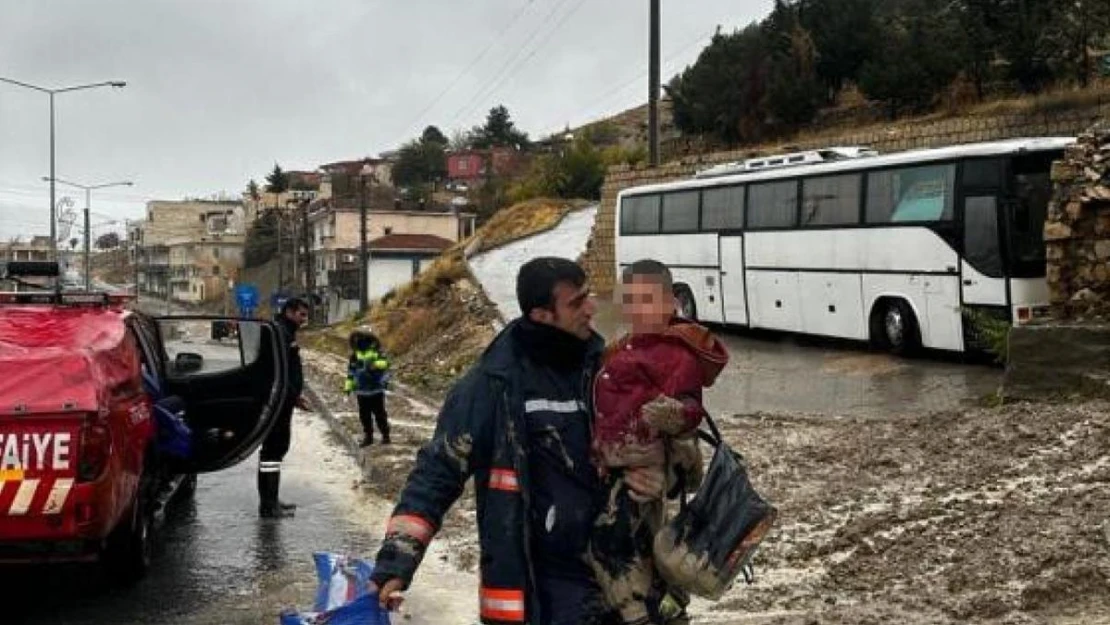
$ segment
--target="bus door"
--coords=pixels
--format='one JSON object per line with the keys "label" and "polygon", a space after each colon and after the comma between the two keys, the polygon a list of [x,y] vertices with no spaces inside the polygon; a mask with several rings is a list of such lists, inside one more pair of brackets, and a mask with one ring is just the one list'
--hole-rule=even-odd
{"label": "bus door", "polygon": [[720,280],[723,303],[723,315],[725,323],[743,325],[749,324],[745,286],[744,244],[743,235],[724,235],[719,237],[720,255]]}
{"label": "bus door", "polygon": [[1006,164],[1004,159],[994,158],[966,159],[962,164],[962,187],[961,192],[963,215],[961,271],[961,286],[964,305],[976,307],[996,307],[1008,310],[1008,293],[1004,257],[1005,251],[1002,243],[1005,223],[1002,217]]}

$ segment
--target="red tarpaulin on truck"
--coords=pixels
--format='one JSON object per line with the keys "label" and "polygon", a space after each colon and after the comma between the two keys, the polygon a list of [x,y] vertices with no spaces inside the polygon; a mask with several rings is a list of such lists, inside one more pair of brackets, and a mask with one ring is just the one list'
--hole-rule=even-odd
{"label": "red tarpaulin on truck", "polygon": [[128,337],[124,319],[128,313],[118,309],[99,307],[72,308],[36,306],[0,306],[0,414],[76,411],[88,412],[108,407],[111,391],[127,383],[139,383],[139,352],[134,340]]}

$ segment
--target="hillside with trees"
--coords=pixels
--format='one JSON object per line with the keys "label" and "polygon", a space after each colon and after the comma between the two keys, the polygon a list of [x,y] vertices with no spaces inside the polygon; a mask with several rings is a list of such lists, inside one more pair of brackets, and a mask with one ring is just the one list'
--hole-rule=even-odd
{"label": "hillside with trees", "polygon": [[798,130],[813,122],[820,112],[838,106],[850,94],[864,98],[889,118],[926,112],[956,100],[974,103],[993,98],[1038,94],[1056,88],[1087,87],[1097,74],[1110,29],[1110,3],[1099,0],[776,0],[773,11],[762,21],[728,34],[719,30],[694,63],[670,82],[666,89],[673,102],[674,125],[685,135],[707,135],[727,144],[758,142]]}

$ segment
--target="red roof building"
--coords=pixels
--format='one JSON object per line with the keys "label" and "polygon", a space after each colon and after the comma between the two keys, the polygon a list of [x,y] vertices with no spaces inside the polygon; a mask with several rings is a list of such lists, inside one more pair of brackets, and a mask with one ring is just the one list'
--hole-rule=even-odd
{"label": "red roof building", "polygon": [[[453,181],[474,184],[483,182],[489,172],[496,176],[512,176],[520,172],[527,164],[526,155],[518,150],[508,147],[495,147],[488,150],[463,150],[450,153],[447,158],[448,178]],[[489,171],[492,164],[492,172]]]}
{"label": "red roof building", "polygon": [[429,253],[437,255],[453,245],[452,241],[435,235],[425,234],[389,234],[373,240],[368,243],[372,253],[379,251],[410,253]]}

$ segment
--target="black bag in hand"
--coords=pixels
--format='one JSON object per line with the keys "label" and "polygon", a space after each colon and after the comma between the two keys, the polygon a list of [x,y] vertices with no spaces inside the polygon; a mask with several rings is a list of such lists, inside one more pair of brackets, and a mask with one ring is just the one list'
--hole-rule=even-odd
{"label": "black bag in hand", "polygon": [[656,535],[653,550],[656,568],[669,585],[710,600],[719,599],[749,563],[755,550],[771,529],[777,516],[777,510],[756,492],[749,481],[743,458],[724,443],[715,424],[706,416],[709,433],[699,432],[701,437],[715,447],[715,452],[701,484],[692,500],[683,504],[678,515],[664,525]]}

